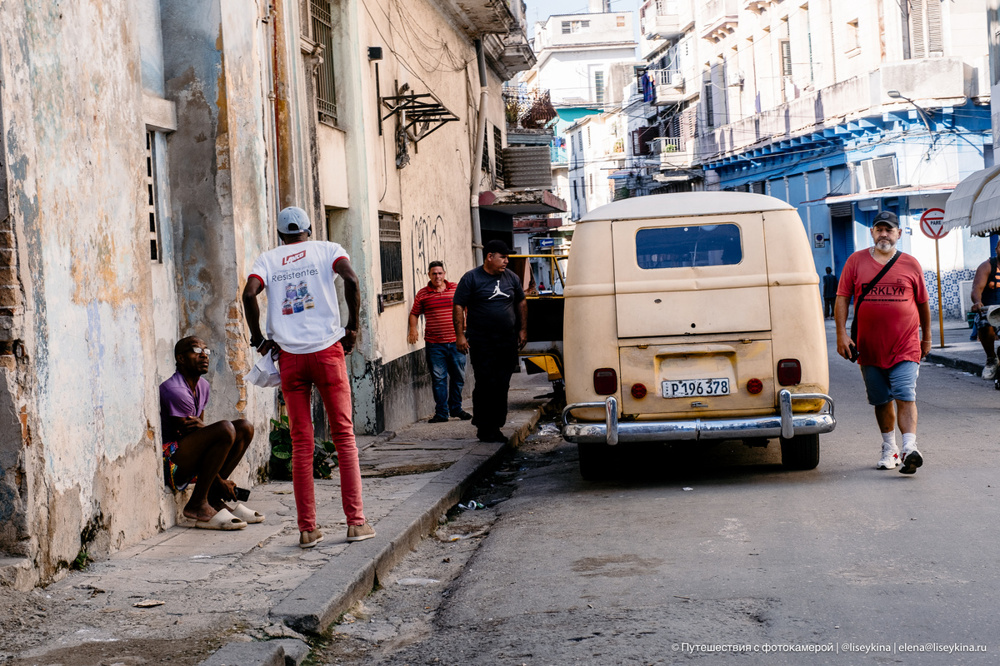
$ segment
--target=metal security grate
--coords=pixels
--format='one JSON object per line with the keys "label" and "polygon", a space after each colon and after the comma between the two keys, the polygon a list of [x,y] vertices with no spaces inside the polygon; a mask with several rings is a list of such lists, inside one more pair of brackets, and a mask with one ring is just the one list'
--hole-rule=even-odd
{"label": "metal security grate", "polygon": [[379,212],[379,242],[382,283],[382,303],[388,304],[404,301],[403,284],[403,270],[400,225],[400,216],[391,213]]}
{"label": "metal security grate", "polygon": [[146,204],[145,211],[148,218],[148,235],[150,247],[150,261],[159,264],[162,260],[160,249],[158,230],[158,221],[156,207],[156,197],[154,155],[154,145],[155,139],[154,132],[146,131],[146,169],[144,182],[146,190]]}
{"label": "metal security grate", "polygon": [[323,46],[322,61],[316,71],[316,102],[319,121],[329,124],[336,124],[337,115],[332,36],[332,22],[330,4],[327,0],[310,0],[310,11],[312,23],[314,41]]}
{"label": "metal security grate", "polygon": [[504,151],[502,147],[503,140],[502,135],[502,130],[498,127],[494,126],[493,130],[494,140],[495,176],[497,180],[497,187],[504,187]]}

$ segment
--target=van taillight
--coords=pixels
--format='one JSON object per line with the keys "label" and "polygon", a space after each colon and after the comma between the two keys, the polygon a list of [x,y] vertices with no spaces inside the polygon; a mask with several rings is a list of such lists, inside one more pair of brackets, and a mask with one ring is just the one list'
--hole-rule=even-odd
{"label": "van taillight", "polygon": [[641,383],[633,384],[630,391],[633,398],[638,399],[644,398],[647,394],[647,388]]}
{"label": "van taillight", "polygon": [[778,383],[782,386],[787,386],[799,384],[801,380],[801,366],[799,360],[795,359],[783,359],[778,361],[777,368],[777,375]]}
{"label": "van taillight", "polygon": [[593,383],[595,392],[600,395],[611,395],[617,392],[617,374],[615,370],[611,368],[601,368],[595,370],[593,376]]}

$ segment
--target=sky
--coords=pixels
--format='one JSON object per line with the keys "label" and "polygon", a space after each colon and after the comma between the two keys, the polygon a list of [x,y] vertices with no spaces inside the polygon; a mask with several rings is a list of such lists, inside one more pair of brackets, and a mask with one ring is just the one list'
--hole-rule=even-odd
{"label": "sky", "polygon": [[[527,7],[527,16],[529,31],[533,33],[533,27],[536,22],[540,21],[544,22],[549,15],[560,14],[582,13],[588,11],[588,0],[525,0]],[[641,0],[611,0],[611,11],[634,11],[636,15],[633,20],[638,21],[638,10]]]}

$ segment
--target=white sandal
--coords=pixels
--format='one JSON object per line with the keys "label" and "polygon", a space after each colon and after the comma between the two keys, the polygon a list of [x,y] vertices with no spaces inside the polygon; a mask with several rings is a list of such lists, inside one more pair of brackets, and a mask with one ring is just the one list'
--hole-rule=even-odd
{"label": "white sandal", "polygon": [[240,503],[233,509],[231,511],[234,516],[249,524],[262,523],[265,519],[265,515],[251,509]]}

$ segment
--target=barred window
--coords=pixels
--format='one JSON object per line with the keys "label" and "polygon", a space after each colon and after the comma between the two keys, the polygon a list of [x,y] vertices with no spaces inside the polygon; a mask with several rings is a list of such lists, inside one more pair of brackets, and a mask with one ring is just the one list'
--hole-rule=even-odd
{"label": "barred window", "polygon": [[495,176],[498,182],[499,187],[503,187],[504,171],[503,157],[502,140],[502,130],[498,127],[494,126],[493,130],[494,140],[494,150]]}
{"label": "barred window", "polygon": [[403,270],[400,225],[400,215],[384,212],[379,212],[379,242],[382,283],[382,302],[387,305],[404,301],[403,284]]}
{"label": "barred window", "polygon": [[603,105],[605,96],[604,75],[603,71],[598,70],[594,72],[594,95],[595,103],[599,105]]}
{"label": "barred window", "polygon": [[322,62],[316,70],[316,102],[319,121],[329,124],[335,124],[337,117],[332,36],[332,20],[330,2],[326,0],[310,0],[310,11],[314,41],[322,46]]}
{"label": "barred window", "polygon": [[159,222],[157,214],[157,207],[154,152],[155,138],[153,131],[146,131],[146,170],[144,182],[146,191],[145,196],[146,206],[144,210],[148,219],[148,235],[150,250],[150,260],[154,263],[162,263],[159,235]]}
{"label": "barred window", "polygon": [[483,141],[483,148],[481,166],[482,170],[488,173],[490,170],[489,145],[489,126],[487,125],[485,129]]}

